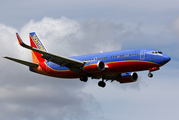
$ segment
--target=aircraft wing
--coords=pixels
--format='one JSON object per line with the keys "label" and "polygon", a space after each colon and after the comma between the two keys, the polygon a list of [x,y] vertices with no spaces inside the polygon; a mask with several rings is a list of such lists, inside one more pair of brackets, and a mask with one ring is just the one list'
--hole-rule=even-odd
{"label": "aircraft wing", "polygon": [[69,68],[80,67],[84,66],[85,62],[78,60],[62,56],[57,55],[44,51],[35,48],[25,44],[22,40],[18,34],[17,32],[16,34],[19,44],[23,47],[39,53],[42,54],[42,58],[47,59],[45,60],[50,61],[62,66],[65,66]]}

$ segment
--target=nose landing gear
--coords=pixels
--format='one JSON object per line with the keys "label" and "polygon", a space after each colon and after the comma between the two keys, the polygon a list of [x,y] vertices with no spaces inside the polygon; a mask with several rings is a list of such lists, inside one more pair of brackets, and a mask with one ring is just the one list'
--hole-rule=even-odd
{"label": "nose landing gear", "polygon": [[153,73],[152,75],[151,70],[148,75],[148,77],[152,78],[153,77]]}
{"label": "nose landing gear", "polygon": [[154,75],[150,72],[154,71],[159,70],[159,67],[152,67],[154,68],[150,68],[149,71],[148,77],[152,78],[153,76]]}

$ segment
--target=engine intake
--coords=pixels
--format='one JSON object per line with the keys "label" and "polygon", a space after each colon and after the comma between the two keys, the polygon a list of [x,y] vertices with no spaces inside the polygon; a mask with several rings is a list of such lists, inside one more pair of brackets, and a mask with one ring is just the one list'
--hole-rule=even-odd
{"label": "engine intake", "polygon": [[88,73],[100,72],[104,70],[105,69],[105,65],[103,61],[92,61],[87,63],[86,63],[84,67],[83,68],[84,71]]}

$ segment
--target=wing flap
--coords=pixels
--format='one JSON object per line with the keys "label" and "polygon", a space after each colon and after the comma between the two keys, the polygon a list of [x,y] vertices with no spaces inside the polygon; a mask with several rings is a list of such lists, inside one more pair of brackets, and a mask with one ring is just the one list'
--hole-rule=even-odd
{"label": "wing flap", "polygon": [[27,66],[36,67],[38,66],[38,64],[29,62],[27,61],[22,60],[9,57],[3,57],[5,58],[16,62]]}

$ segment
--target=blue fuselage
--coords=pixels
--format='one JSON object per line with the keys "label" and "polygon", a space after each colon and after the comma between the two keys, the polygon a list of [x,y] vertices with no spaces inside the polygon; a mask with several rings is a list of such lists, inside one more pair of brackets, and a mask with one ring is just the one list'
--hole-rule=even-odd
{"label": "blue fuselage", "polygon": [[[86,55],[80,56],[71,57],[71,58],[76,59],[82,61],[88,62],[93,61],[102,61],[106,64],[119,63],[127,62],[129,63],[131,62],[130,66],[133,62],[135,64],[135,62],[145,63],[146,64],[146,68],[145,66],[138,66],[139,68],[141,67],[141,70],[147,70],[149,69],[147,64],[153,65],[151,67],[155,66],[159,67],[167,63],[171,58],[168,56],[164,54],[160,51],[152,49],[132,49],[130,50],[124,50],[108,52],[93,54]],[[58,71],[70,70],[66,67],[64,67],[56,64],[52,62],[46,62],[47,65],[53,69]],[[136,69],[134,68],[131,70],[140,71],[140,69],[136,68]],[[136,65],[132,65],[131,67],[134,66]],[[128,71],[123,71],[126,72]],[[143,63],[142,65],[144,65]]]}

